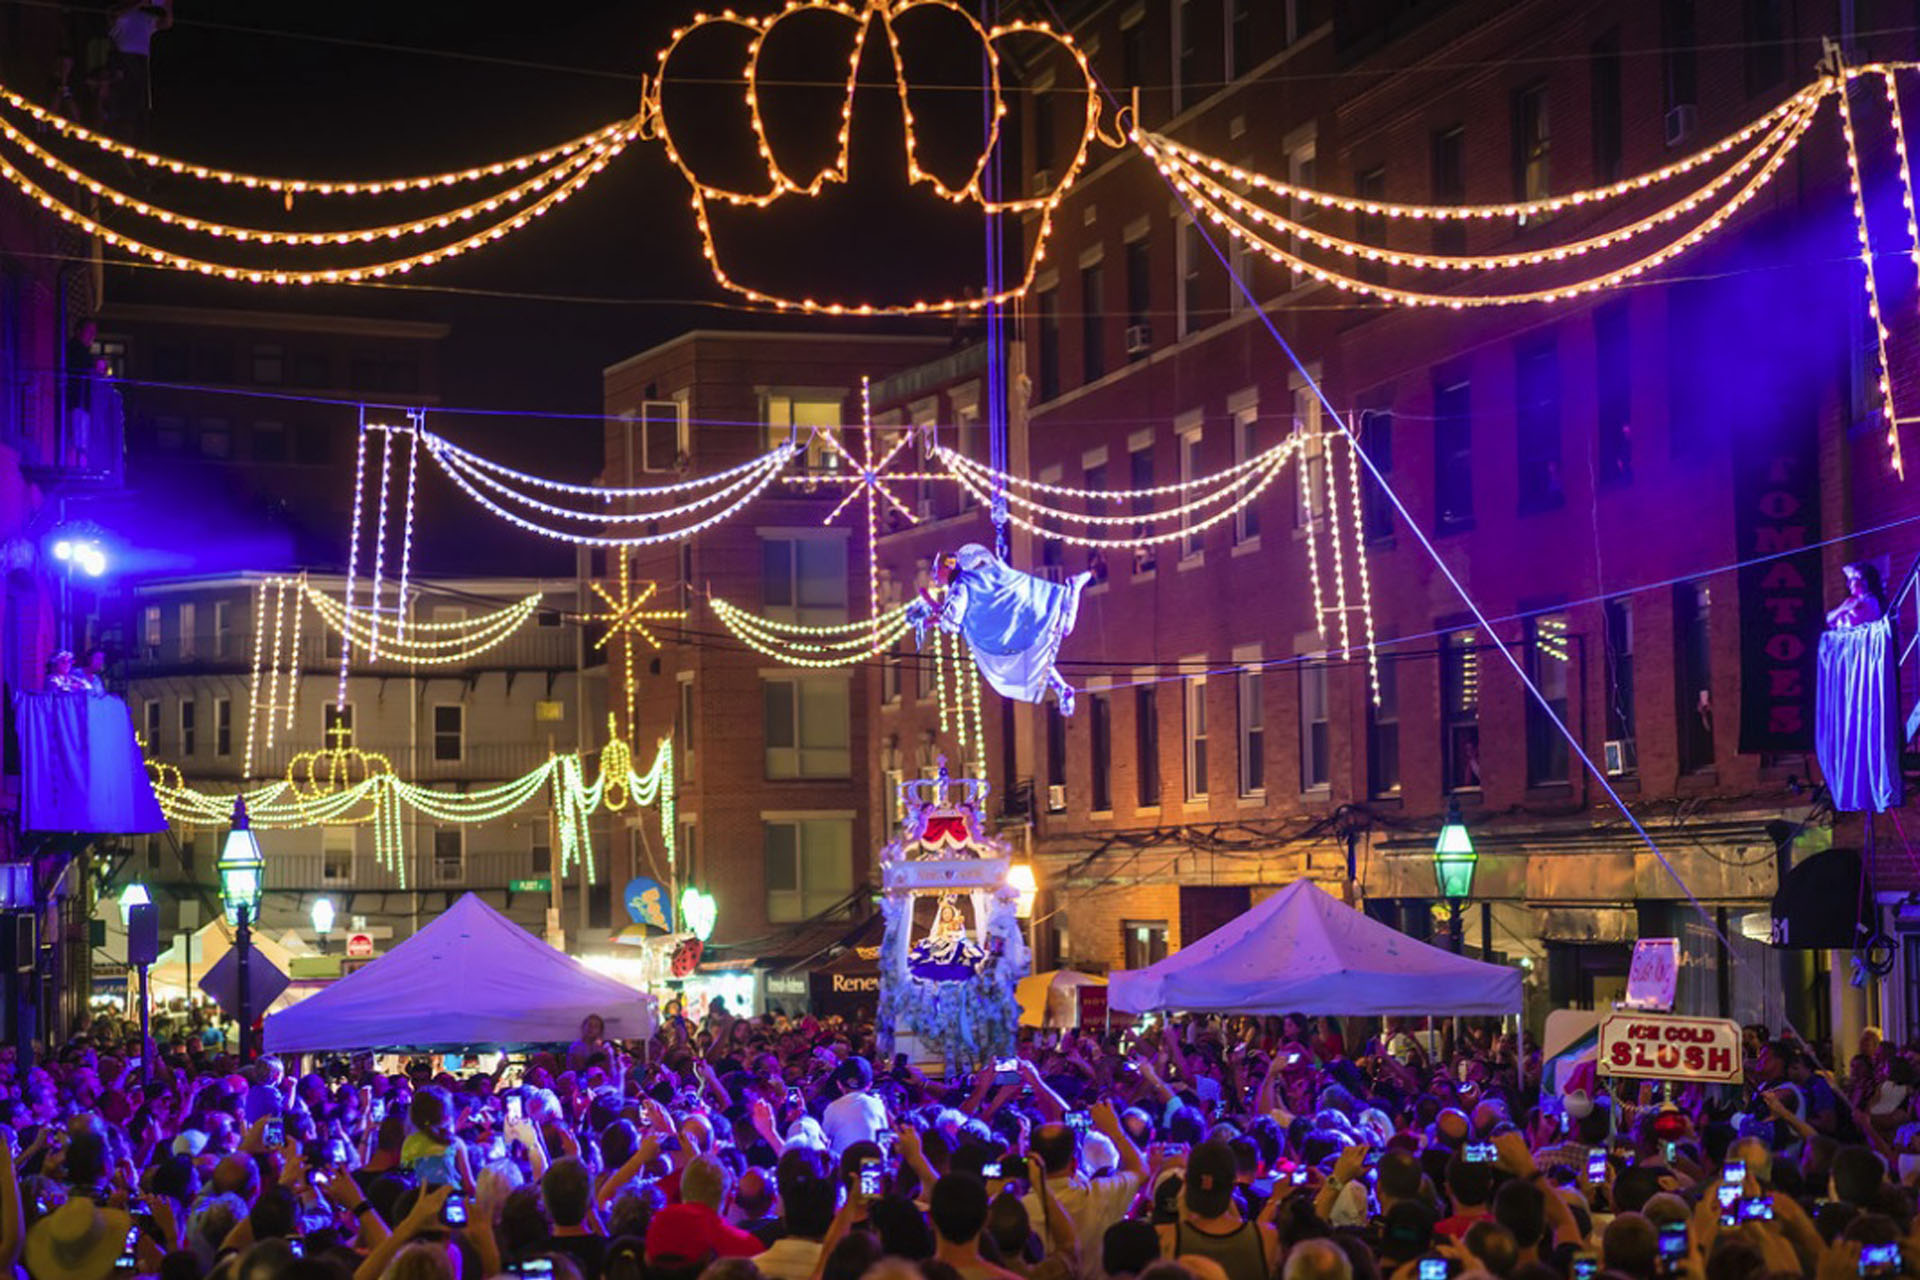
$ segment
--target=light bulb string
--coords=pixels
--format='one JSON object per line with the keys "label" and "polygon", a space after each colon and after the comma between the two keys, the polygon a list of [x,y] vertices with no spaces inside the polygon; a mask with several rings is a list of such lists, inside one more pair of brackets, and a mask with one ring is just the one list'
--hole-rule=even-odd
{"label": "light bulb string", "polygon": [[0,85],[0,100],[60,133],[107,153],[180,176],[275,193],[315,195],[379,195],[461,184],[539,165],[579,151],[616,133],[639,127],[639,115],[623,118],[535,152],[457,170],[402,178],[363,180],[319,180],[270,176],[214,168],[141,149],[88,128]]}
{"label": "light bulb string", "polygon": [[1338,272],[1289,252],[1219,208],[1205,194],[1177,175],[1167,175],[1176,188],[1227,233],[1282,264],[1348,291],[1409,305],[1460,309],[1558,301],[1607,288],[1638,276],[1681,254],[1717,230],[1746,205],[1770,182],[1805,134],[1804,124],[1789,136],[1752,179],[1709,216],[1681,238],[1641,258],[1601,274],[1551,288],[1504,294],[1439,294],[1388,287]]}
{"label": "light bulb string", "polygon": [[[406,643],[424,646],[435,643],[434,634],[447,637],[449,643],[469,638],[471,633],[487,630],[506,621],[517,623],[538,608],[542,598],[537,592],[495,611],[472,618],[438,621],[414,621],[409,624],[409,632],[429,632],[425,638],[410,638]],[[304,589],[305,598],[331,623],[338,619],[356,627],[365,625],[361,620],[366,611],[357,607],[350,607],[332,595],[309,584]]]}
{"label": "light bulb string", "polygon": [[[1285,466],[1291,455],[1298,447],[1298,438],[1291,439],[1254,457],[1250,466],[1243,462],[1213,475],[1201,483],[1218,483],[1220,487],[1177,507],[1145,512],[1113,515],[1096,515],[1052,507],[1009,490],[1005,495],[1009,503],[1032,512],[1037,516],[1083,524],[1109,526],[1149,524],[1174,519],[1184,519],[1196,512],[1232,497],[1242,488],[1259,484],[1268,474]],[[978,494],[983,486],[991,486],[992,474],[978,464],[966,463],[958,477],[970,491]]]}
{"label": "light bulb string", "polygon": [[1546,265],[1623,244],[1691,212],[1716,197],[1819,109],[1823,99],[1815,99],[1803,109],[1787,116],[1755,147],[1704,186],[1680,200],[1615,229],[1580,240],[1528,251],[1481,255],[1445,255],[1410,253],[1330,234],[1239,197],[1189,163],[1175,159],[1169,160],[1180,174],[1208,192],[1210,203],[1223,203],[1256,222],[1346,256],[1415,269],[1454,271],[1498,271]]}
{"label": "light bulb string", "polygon": [[1088,502],[1130,502],[1161,495],[1181,493],[1223,481],[1241,472],[1265,465],[1296,445],[1289,440],[1241,460],[1222,470],[1208,475],[1157,486],[1116,490],[1093,490],[1040,481],[980,462],[949,446],[937,445],[932,453],[950,472],[963,469],[974,473],[976,479],[1035,492],[1041,492]]}
{"label": "light bulb string", "polygon": [[442,213],[382,225],[326,231],[287,231],[225,223],[167,208],[110,187],[48,152],[0,115],[0,133],[40,164],[115,206],[171,227],[222,239],[295,247],[344,246],[440,230],[516,203],[566,177],[605,152],[610,144],[600,143],[570,155],[508,189]]}
{"label": "light bulb string", "polygon": [[462,447],[431,431],[424,431],[423,436],[430,452],[442,452],[458,458],[464,463],[525,485],[550,491],[597,498],[609,502],[660,497],[710,486],[767,467],[780,467],[799,451],[799,446],[793,441],[784,442],[765,453],[723,471],[661,486],[631,487],[600,486],[558,481],[518,470]]}
{"label": "light bulb string", "polygon": [[672,507],[642,512],[589,511],[552,504],[521,492],[486,468],[473,466],[464,456],[434,454],[430,447],[429,453],[446,469],[460,468],[472,479],[505,499],[547,516],[590,524],[614,524],[645,523],[683,518],[722,502],[753,486],[761,486],[786,463],[779,451],[756,461],[755,468],[727,473],[732,477],[725,485],[699,497]]}
{"label": "light bulb string", "polygon": [[1769,128],[1772,124],[1833,90],[1833,79],[1825,77],[1786,99],[1733,134],[1694,153],[1648,173],[1598,187],[1533,200],[1484,204],[1419,204],[1380,201],[1340,195],[1279,180],[1233,164],[1160,133],[1138,129],[1131,131],[1130,138],[1145,150],[1170,155],[1280,197],[1367,215],[1438,221],[1531,217],[1613,199],[1667,181],[1711,162]]}

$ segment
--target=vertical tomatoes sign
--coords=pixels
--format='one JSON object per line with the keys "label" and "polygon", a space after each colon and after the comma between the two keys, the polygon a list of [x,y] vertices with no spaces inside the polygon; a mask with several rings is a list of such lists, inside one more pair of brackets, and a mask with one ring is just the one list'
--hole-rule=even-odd
{"label": "vertical tomatoes sign", "polygon": [[1740,1027],[1731,1020],[1620,1010],[1606,1016],[1600,1027],[1597,1068],[1601,1074],[1643,1079],[1712,1082],[1739,1082],[1743,1072]]}

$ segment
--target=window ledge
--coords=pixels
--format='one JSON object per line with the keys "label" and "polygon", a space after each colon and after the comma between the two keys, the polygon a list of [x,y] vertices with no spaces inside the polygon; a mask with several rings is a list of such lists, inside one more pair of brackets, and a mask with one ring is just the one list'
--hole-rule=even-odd
{"label": "window ledge", "polygon": [[1398,790],[1371,796],[1368,801],[1370,805],[1397,810],[1404,808],[1404,800],[1402,795]]}
{"label": "window ledge", "polygon": [[1203,567],[1205,560],[1204,551],[1182,556],[1179,560],[1176,567],[1178,572],[1186,572]]}
{"label": "window ledge", "polygon": [[1090,595],[1103,594],[1107,592],[1109,584],[1109,580],[1103,579],[1089,583],[1084,589],[1083,594]]}
{"label": "window ledge", "polygon": [[1331,791],[1330,784],[1303,789],[1300,793],[1300,797],[1303,803],[1314,804],[1325,804],[1331,802]]}
{"label": "window ledge", "polygon": [[1252,537],[1237,543],[1231,548],[1230,556],[1238,557],[1257,553],[1260,549],[1260,535],[1255,535]]}
{"label": "window ledge", "polygon": [[1267,807],[1268,797],[1263,791],[1259,793],[1247,794],[1237,797],[1237,807],[1244,809],[1254,809]]}
{"label": "window ledge", "polygon": [[1134,572],[1131,576],[1130,581],[1136,584],[1154,581],[1157,575],[1157,570],[1151,568]]}
{"label": "window ledge", "polygon": [[1153,817],[1157,818],[1161,813],[1161,809],[1159,805],[1154,805],[1150,806],[1140,806],[1135,809],[1134,813],[1136,817]]}

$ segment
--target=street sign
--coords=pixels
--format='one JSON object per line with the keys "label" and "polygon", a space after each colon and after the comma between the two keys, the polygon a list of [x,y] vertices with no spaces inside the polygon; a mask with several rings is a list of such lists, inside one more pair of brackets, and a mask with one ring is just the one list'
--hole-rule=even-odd
{"label": "street sign", "polygon": [[[270,1005],[289,985],[290,979],[257,948],[250,945],[248,962],[249,1014],[256,1019],[264,1015]],[[230,1016],[239,1018],[239,953],[237,945],[221,957],[197,985]]]}
{"label": "street sign", "polygon": [[345,946],[346,957],[357,959],[371,958],[374,953],[374,940],[370,935],[363,933],[355,933],[348,936]]}
{"label": "street sign", "polygon": [[1642,1079],[1713,1082],[1739,1082],[1743,1073],[1740,1025],[1729,1019],[1687,1017],[1662,1013],[1617,1010],[1605,1016],[1600,1026],[1597,1067],[1600,1074]]}
{"label": "street sign", "polygon": [[1672,1009],[1676,995],[1679,959],[1677,938],[1641,938],[1635,943],[1623,1003],[1626,1008],[1638,1010],[1667,1011]]}
{"label": "street sign", "polygon": [[550,878],[511,879],[509,886],[510,893],[551,893],[552,886]]}

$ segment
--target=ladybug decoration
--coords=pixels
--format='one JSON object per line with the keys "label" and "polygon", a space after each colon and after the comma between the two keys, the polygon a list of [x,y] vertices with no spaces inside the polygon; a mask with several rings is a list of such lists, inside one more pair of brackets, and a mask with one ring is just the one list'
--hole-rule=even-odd
{"label": "ladybug decoration", "polygon": [[676,946],[671,956],[671,973],[676,978],[684,978],[693,973],[700,961],[703,951],[703,944],[696,938],[688,938]]}

